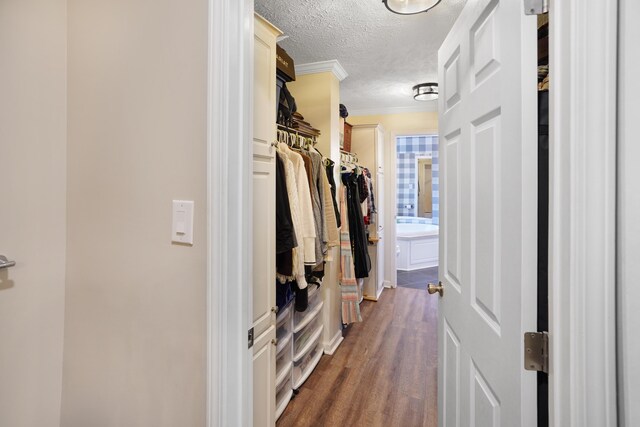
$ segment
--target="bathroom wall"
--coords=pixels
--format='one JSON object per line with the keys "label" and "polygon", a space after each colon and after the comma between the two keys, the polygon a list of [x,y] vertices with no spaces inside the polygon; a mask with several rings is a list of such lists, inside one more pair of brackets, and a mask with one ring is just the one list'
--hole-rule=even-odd
{"label": "bathroom wall", "polygon": [[396,164],[397,172],[397,190],[396,204],[398,217],[406,216],[413,217],[417,216],[416,196],[417,190],[417,181],[416,158],[421,157],[432,157],[432,201],[433,211],[432,218],[425,218],[426,223],[439,224],[439,170],[438,139],[438,135],[423,135],[421,136],[401,136],[396,138],[397,154]]}

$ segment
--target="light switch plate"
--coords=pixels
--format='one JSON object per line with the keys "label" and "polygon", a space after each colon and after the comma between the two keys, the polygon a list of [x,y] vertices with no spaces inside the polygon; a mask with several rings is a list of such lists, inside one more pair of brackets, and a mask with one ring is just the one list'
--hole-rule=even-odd
{"label": "light switch plate", "polygon": [[173,200],[172,231],[172,242],[193,245],[193,225],[194,201]]}

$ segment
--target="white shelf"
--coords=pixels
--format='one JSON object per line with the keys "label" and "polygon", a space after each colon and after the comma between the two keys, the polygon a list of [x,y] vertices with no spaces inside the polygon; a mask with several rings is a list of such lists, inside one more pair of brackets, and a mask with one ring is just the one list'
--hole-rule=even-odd
{"label": "white shelf", "polygon": [[296,384],[294,384],[294,389],[299,389],[302,385],[308,378],[315,368],[319,362],[323,355],[323,351],[318,351],[318,353],[314,358],[307,368],[307,369],[303,374]]}
{"label": "white shelf", "polygon": [[303,329],[306,326],[321,312],[323,305],[323,301],[320,301],[320,302],[311,312],[307,313],[307,314],[304,319],[300,324],[294,326],[294,333],[296,333]]}
{"label": "white shelf", "polygon": [[295,362],[299,361],[302,358],[312,350],[316,346],[323,329],[322,323],[309,339],[307,343],[293,358]]}
{"label": "white shelf", "polygon": [[286,408],[293,394],[293,390],[291,388],[282,398],[280,402],[276,402],[276,412],[275,416],[276,420],[280,417]]}

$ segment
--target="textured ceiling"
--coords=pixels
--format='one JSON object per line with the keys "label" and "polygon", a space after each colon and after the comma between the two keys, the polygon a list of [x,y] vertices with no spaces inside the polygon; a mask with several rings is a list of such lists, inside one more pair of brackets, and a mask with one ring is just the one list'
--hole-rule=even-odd
{"label": "textured ceiling", "polygon": [[419,107],[427,103],[412,100],[412,86],[421,82],[437,81],[437,51],[460,12],[466,0],[444,0],[429,12],[410,16],[395,15],[387,10],[381,0],[256,0],[255,7],[256,11],[282,30],[288,37],[279,43],[298,64],[337,59],[349,75],[341,84],[341,101],[350,111],[361,110]]}

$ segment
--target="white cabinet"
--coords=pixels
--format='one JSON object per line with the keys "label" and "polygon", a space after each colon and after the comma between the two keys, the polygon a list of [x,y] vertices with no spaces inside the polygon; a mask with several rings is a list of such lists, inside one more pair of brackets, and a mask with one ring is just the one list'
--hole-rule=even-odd
{"label": "white cabinet", "polygon": [[276,331],[275,266],[275,152],[271,144],[276,138],[275,110],[276,106],[276,37],[282,33],[257,14],[254,21],[254,81],[253,136],[253,263],[252,325],[255,339],[253,350],[253,426],[273,426],[275,422]]}
{"label": "white cabinet", "polygon": [[253,426],[258,427],[270,427],[274,425],[275,421],[275,405],[276,401],[275,380],[275,365],[276,355],[275,326],[272,326],[254,341],[253,354]]}
{"label": "white cabinet", "polygon": [[359,164],[370,169],[373,182],[374,194],[377,211],[369,227],[370,237],[375,243],[369,246],[369,253],[371,260],[371,270],[368,278],[364,279],[363,293],[366,299],[377,300],[384,289],[384,174],[384,130],[378,123],[369,125],[356,125],[352,127],[351,144],[351,151],[357,154]]}

